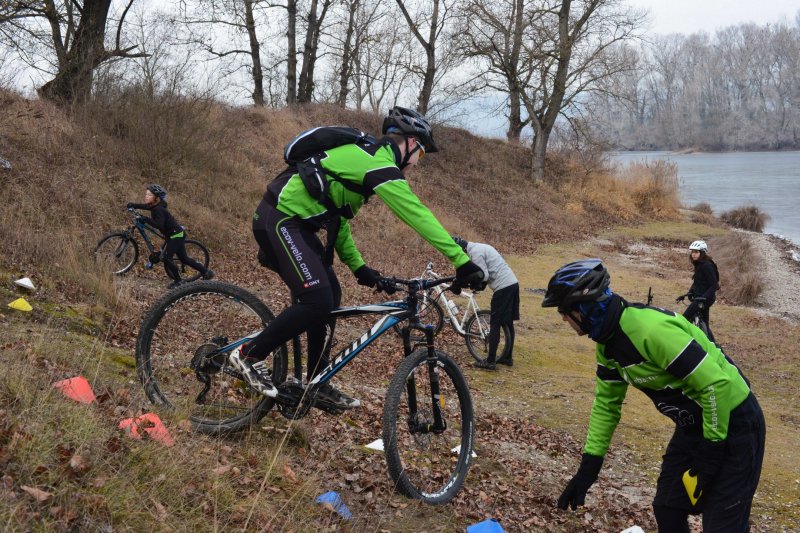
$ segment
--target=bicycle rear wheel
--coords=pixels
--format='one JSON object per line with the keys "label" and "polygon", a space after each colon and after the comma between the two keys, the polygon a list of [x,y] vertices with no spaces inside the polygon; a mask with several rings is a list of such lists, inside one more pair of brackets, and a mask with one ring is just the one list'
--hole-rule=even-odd
{"label": "bicycle rear wheel", "polygon": [[115,275],[122,275],[131,270],[138,258],[139,251],[137,242],[127,234],[122,232],[105,235],[97,244],[94,250],[95,261],[105,270],[110,272]]}
{"label": "bicycle rear wheel", "polygon": [[[427,349],[417,349],[402,361],[391,382],[384,402],[382,436],[389,473],[397,491],[407,496],[431,504],[442,504],[452,500],[463,484],[471,461],[474,430],[473,410],[469,388],[463,375],[454,361],[443,352],[437,350],[435,359],[429,361]],[[435,421],[434,408],[441,413],[445,428],[441,431],[430,430]],[[435,389],[434,379],[438,386],[438,394]]]}
{"label": "bicycle rear wheel", "polygon": [[[207,248],[201,242],[191,239],[185,239],[184,246],[188,257],[200,264],[207,269],[210,261],[210,255]],[[179,260],[177,262],[181,281],[190,282],[197,280],[202,276],[201,272]],[[166,242],[161,249],[162,258],[166,246]]]}
{"label": "bicycle rear wheel", "polygon": [[[490,311],[486,310],[479,310],[477,314],[473,314],[467,321],[465,325],[465,339],[468,351],[476,361],[486,361],[489,354]],[[496,361],[508,355],[510,348],[508,341],[510,337],[510,330],[507,325],[501,325],[500,337],[496,355]]]}
{"label": "bicycle rear wheel", "polygon": [[[263,328],[274,319],[273,314],[258,298],[243,288],[223,282],[203,281],[185,285],[167,293],[151,307],[145,316],[136,344],[137,373],[151,402],[173,409],[180,418],[187,417],[198,431],[211,434],[226,434],[244,429],[256,422],[274,406],[274,400],[254,392],[228,364],[229,351],[220,349]],[[272,353],[272,380],[277,385],[285,380],[287,369],[287,350],[285,344]],[[201,395],[207,381],[207,393]]]}

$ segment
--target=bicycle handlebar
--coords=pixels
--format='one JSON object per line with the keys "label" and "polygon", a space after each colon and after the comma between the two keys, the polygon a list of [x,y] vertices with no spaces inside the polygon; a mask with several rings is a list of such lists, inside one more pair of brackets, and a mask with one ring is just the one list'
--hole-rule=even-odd
{"label": "bicycle handlebar", "polygon": [[381,278],[381,282],[386,285],[393,287],[398,290],[405,286],[406,290],[410,293],[428,289],[441,284],[455,281],[455,276],[454,276],[435,279],[404,279],[393,277],[385,277]]}

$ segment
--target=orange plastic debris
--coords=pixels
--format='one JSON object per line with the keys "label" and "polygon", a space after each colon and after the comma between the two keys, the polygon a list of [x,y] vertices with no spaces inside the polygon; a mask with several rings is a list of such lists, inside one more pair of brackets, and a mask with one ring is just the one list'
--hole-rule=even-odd
{"label": "orange plastic debris", "polygon": [[136,440],[141,440],[143,437],[140,430],[144,430],[148,437],[164,444],[169,447],[175,444],[173,439],[156,413],[147,413],[136,418],[130,418],[120,421],[118,427],[124,430],[127,435]]}
{"label": "orange plastic debris", "polygon": [[54,383],[53,387],[60,389],[63,394],[67,397],[81,403],[90,404],[96,400],[96,398],[88,381],[82,376],[78,376]]}

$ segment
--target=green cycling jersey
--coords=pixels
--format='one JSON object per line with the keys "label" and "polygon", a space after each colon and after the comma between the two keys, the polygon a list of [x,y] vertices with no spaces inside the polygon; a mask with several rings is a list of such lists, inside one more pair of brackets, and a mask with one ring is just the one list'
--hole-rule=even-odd
{"label": "green cycling jersey", "polygon": [[730,413],[750,395],[749,385],[734,363],[696,327],[688,322],[683,316],[664,309],[628,303],[616,294],[609,305],[611,322],[596,349],[597,369],[595,395],[584,452],[596,456],[604,456],[620,418],[622,405],[628,386],[632,385],[646,394],[661,413],[673,420],[678,427],[699,433],[711,441],[721,441],[727,437]]}
{"label": "green cycling jersey", "polygon": [[[339,230],[335,242],[335,249],[340,258],[353,272],[365,263],[353,240],[348,219],[356,215],[370,195],[375,194],[390,208],[395,215],[412,228],[436,249],[448,258],[456,268],[470,261],[469,257],[452,239],[436,218],[412,191],[397,164],[400,159],[399,149],[390,139],[384,138],[381,143],[365,146],[353,144],[345,145],[328,150],[320,160],[324,169],[336,175],[339,179],[328,178],[330,188],[329,197],[335,206],[348,213],[348,217],[341,217]],[[276,208],[287,215],[301,218],[316,226],[322,226],[330,217],[325,206],[315,200],[307,191],[298,174],[285,173],[269,185],[266,196],[277,199]],[[363,194],[345,186],[339,180],[348,182],[361,190]]]}

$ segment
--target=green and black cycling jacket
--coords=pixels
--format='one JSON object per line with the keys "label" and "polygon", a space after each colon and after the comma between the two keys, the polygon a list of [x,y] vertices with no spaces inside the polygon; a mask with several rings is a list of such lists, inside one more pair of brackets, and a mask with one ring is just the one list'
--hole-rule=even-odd
{"label": "green and black cycling jacket", "polygon": [[[452,239],[436,218],[412,191],[397,164],[400,159],[399,149],[390,139],[384,138],[381,143],[364,147],[355,144],[345,145],[328,150],[321,160],[322,166],[343,180],[347,180],[363,188],[368,196],[374,193],[403,221],[458,267],[469,261],[469,257]],[[269,185],[269,192],[278,199],[276,208],[289,216],[296,216],[313,223],[321,223],[326,217],[327,209],[311,197],[297,174],[291,175],[285,179],[276,179]],[[353,272],[365,263],[353,240],[349,223],[346,218],[342,218],[335,245],[339,257]],[[350,189],[328,176],[330,188],[329,197],[337,208],[348,207],[354,217],[366,201],[366,197]]]}
{"label": "green and black cycling jacket", "polygon": [[748,397],[750,390],[747,382],[732,361],[696,327],[688,322],[683,316],[664,309],[629,303],[614,294],[611,302],[596,351],[597,366],[595,395],[584,452],[592,455],[604,456],[621,415],[621,410],[628,386],[632,385],[646,394],[661,413],[670,418],[681,428],[703,434],[706,439],[716,441],[724,440],[727,436],[730,413]]}

